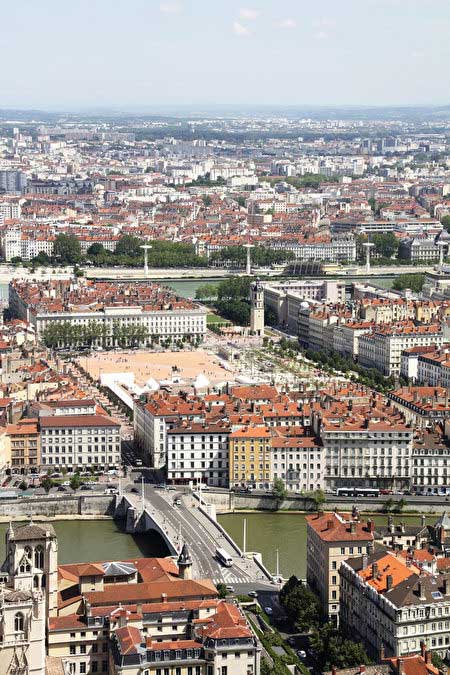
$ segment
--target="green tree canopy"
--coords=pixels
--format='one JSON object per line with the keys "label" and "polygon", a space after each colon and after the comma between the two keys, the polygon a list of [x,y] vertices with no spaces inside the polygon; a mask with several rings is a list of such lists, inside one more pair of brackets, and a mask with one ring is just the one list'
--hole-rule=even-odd
{"label": "green tree canopy", "polygon": [[385,258],[390,258],[397,254],[398,249],[399,245],[399,241],[392,232],[388,232],[381,234],[374,234],[372,238],[372,242],[375,246],[375,252]]}
{"label": "green tree canopy", "polygon": [[393,284],[393,288],[400,291],[404,290],[408,288],[417,293],[422,291],[423,286],[425,278],[424,274],[402,274],[396,277]]}
{"label": "green tree canopy", "polygon": [[320,602],[317,596],[303,583],[295,576],[291,576],[280,592],[280,602],[284,608],[290,623],[300,631],[308,630],[319,625],[322,618],[322,610]]}
{"label": "green tree canopy", "polygon": [[370,663],[370,659],[364,649],[363,645],[350,639],[334,627],[331,623],[327,623],[314,632],[310,639],[310,645],[316,652],[317,656],[317,660],[321,670],[330,670],[333,665],[339,668],[345,668]]}
{"label": "green tree canopy", "polygon": [[79,262],[81,258],[81,248],[80,243],[76,236],[69,234],[62,233],[58,234],[54,242],[53,257],[58,261],[64,264],[75,264]]}
{"label": "green tree canopy", "polygon": [[104,245],[98,242],[94,242],[87,250],[87,254],[91,256],[97,256],[101,255],[105,253],[105,250]]}
{"label": "green tree canopy", "polygon": [[128,234],[124,234],[119,240],[116,245],[115,250],[115,254],[118,255],[128,256],[134,258],[141,257],[143,253],[142,249],[139,247],[145,242],[138,237]]}

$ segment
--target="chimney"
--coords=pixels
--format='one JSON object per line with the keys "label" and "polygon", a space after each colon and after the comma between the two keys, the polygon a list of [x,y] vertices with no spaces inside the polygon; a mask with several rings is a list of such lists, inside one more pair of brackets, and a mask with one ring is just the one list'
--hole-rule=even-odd
{"label": "chimney", "polygon": [[363,570],[367,568],[368,562],[368,558],[367,554],[363,554],[362,559],[362,568]]}
{"label": "chimney", "polygon": [[368,519],[367,524],[367,531],[373,533],[375,529],[375,524],[373,520],[372,519]]}
{"label": "chimney", "polygon": [[432,655],[430,650],[426,650],[425,655],[425,661],[427,665],[431,665],[432,663]]}
{"label": "chimney", "polygon": [[374,578],[375,579],[378,575],[378,565],[377,563],[373,563],[372,566],[372,578]]}
{"label": "chimney", "polygon": [[423,641],[420,642],[421,655],[425,661],[426,649],[426,643]]}
{"label": "chimney", "polygon": [[444,580],[444,595],[446,596],[450,595],[450,581],[448,577],[445,577]]}
{"label": "chimney", "polygon": [[161,596],[161,602],[163,603],[167,603],[167,595],[166,593],[162,593]]}
{"label": "chimney", "polygon": [[366,669],[365,665],[363,664],[362,663],[359,667],[359,673],[365,673]]}
{"label": "chimney", "polygon": [[398,658],[397,661],[397,669],[398,675],[404,675],[405,671],[404,670],[404,663],[405,663],[404,659],[400,658]]}
{"label": "chimney", "polygon": [[386,578],[386,590],[388,590],[392,589],[393,585],[393,576],[391,575],[387,575]]}
{"label": "chimney", "polygon": [[331,519],[327,521],[327,525],[326,526],[327,530],[332,530],[334,527],[334,521]]}
{"label": "chimney", "polygon": [[355,522],[351,522],[350,525],[350,532],[351,534],[355,534],[356,532],[356,524]]}
{"label": "chimney", "polygon": [[337,670],[335,665],[333,665],[332,668],[331,673],[332,671],[332,675],[336,675],[337,674]]}
{"label": "chimney", "polygon": [[143,604],[141,603],[137,603],[136,608],[136,613],[142,615],[143,613]]}
{"label": "chimney", "polygon": [[423,582],[421,581],[419,581],[418,586],[418,594],[420,599],[423,600],[427,598],[425,598]]}

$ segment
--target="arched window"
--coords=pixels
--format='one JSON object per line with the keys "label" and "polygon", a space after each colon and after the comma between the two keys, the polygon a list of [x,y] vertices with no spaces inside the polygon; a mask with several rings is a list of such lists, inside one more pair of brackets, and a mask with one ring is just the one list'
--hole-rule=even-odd
{"label": "arched window", "polygon": [[44,573],[41,578],[41,588],[44,589],[45,589],[46,585],[46,576]]}
{"label": "arched window", "polygon": [[24,630],[24,615],[20,612],[15,615],[14,622],[14,626],[15,632],[23,632]]}
{"label": "arched window", "polygon": [[27,557],[31,560],[32,558],[32,551],[31,547],[27,546],[24,548],[24,552]]}
{"label": "arched window", "polygon": [[34,557],[34,564],[35,568],[39,569],[43,569],[44,567],[44,550],[42,546],[38,546],[35,550]]}
{"label": "arched window", "polygon": [[39,589],[39,576],[37,575],[35,575],[33,579],[33,586],[35,589]]}
{"label": "arched window", "polygon": [[29,562],[29,559],[24,554],[20,563],[19,570],[21,574],[32,571],[31,570],[31,566]]}

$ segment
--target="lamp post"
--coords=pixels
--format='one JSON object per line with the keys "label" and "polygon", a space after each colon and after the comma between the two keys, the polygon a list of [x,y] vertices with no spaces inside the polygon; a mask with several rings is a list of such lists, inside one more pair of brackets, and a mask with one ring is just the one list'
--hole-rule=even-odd
{"label": "lamp post", "polygon": [[152,245],[146,244],[145,245],[141,245],[140,248],[144,250],[144,273],[146,277],[148,274],[148,252],[152,247]]}
{"label": "lamp post", "polygon": [[363,243],[364,248],[365,246],[366,252],[366,272],[370,274],[370,249],[375,245],[371,242],[367,242]]}
{"label": "lamp post", "polygon": [[246,273],[249,277],[251,273],[251,265],[250,250],[255,247],[253,246],[255,245],[247,243],[242,246],[247,250],[246,267]]}

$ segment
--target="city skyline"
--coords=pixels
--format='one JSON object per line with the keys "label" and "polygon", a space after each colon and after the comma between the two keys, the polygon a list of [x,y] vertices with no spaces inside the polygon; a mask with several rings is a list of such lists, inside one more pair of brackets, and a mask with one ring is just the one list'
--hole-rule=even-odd
{"label": "city skyline", "polygon": [[[8,26],[0,43],[0,54],[8,61],[13,53],[15,66],[0,75],[3,107],[56,109],[119,108],[126,110],[156,106],[190,104],[194,106],[223,105],[411,105],[448,103],[442,89],[450,54],[444,40],[450,21],[450,11],[444,0],[434,0],[424,9],[417,0],[412,0],[408,14],[398,0],[369,0],[365,3],[346,0],[338,6],[327,0],[319,6],[301,6],[293,0],[287,0],[282,7],[272,1],[212,3],[199,0],[117,2],[113,7],[102,0],[90,4],[83,0],[64,12],[54,0],[46,0],[38,6],[20,1],[3,9],[4,26]],[[30,67],[36,60],[44,66],[36,70]]]}

